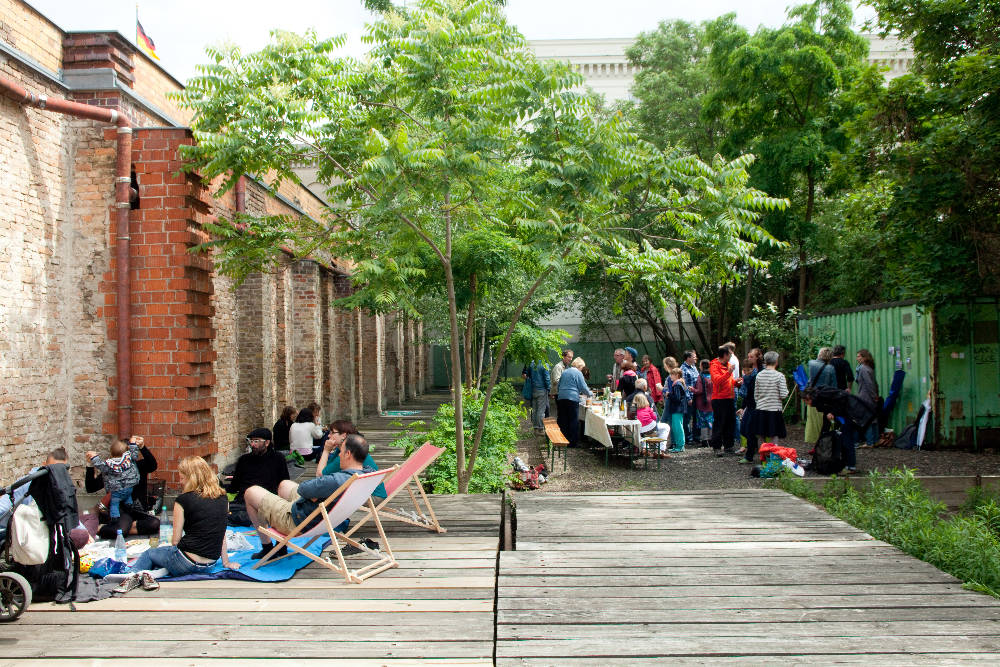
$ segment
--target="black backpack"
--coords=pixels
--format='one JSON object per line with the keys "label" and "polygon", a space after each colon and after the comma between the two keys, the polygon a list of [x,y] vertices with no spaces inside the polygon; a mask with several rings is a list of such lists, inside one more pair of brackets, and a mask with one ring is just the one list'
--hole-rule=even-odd
{"label": "black backpack", "polygon": [[816,444],[815,451],[809,469],[821,475],[830,475],[839,473],[845,466],[841,450],[841,434],[837,431],[823,431]]}

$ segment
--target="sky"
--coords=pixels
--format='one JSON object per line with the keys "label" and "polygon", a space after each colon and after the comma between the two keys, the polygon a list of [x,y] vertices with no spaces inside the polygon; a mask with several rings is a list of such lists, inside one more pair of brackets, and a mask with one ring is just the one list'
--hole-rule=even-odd
{"label": "sky", "polygon": [[[196,74],[195,65],[208,61],[203,49],[210,44],[234,43],[246,51],[258,50],[267,43],[270,29],[280,29],[301,32],[311,28],[321,36],[347,34],[347,51],[355,55],[363,53],[364,48],[360,38],[372,16],[365,11],[360,0],[228,0],[143,0],[138,3],[139,18],[147,35],[155,42],[161,66],[182,82]],[[660,20],[679,18],[694,21],[710,19],[731,11],[736,13],[738,22],[752,29],[760,25],[777,26],[784,21],[786,7],[799,3],[792,0],[700,0],[696,2],[670,0],[508,0],[506,10],[508,17],[528,39],[608,38],[634,37],[640,32],[653,29]],[[135,0],[26,0],[65,31],[117,30],[134,42],[136,6]]]}

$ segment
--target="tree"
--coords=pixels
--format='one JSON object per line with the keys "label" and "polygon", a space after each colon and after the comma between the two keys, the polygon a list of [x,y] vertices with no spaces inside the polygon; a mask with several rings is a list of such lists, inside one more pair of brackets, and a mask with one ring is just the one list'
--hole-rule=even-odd
{"label": "tree", "polygon": [[864,179],[892,184],[881,215],[885,225],[883,237],[891,295],[900,298],[916,298],[926,305],[939,305],[976,294],[1000,294],[1000,270],[995,259],[1000,253],[1000,73],[1000,6],[991,0],[969,0],[962,2],[924,2],[916,0],[869,0],[878,13],[877,27],[911,42],[916,56],[914,73],[893,80],[888,86],[869,86],[864,101],[864,112],[851,132],[857,141],[854,166]]}
{"label": "tree", "polygon": [[804,310],[808,286],[809,240],[813,235],[817,197],[827,175],[832,155],[849,147],[843,127],[854,111],[844,103],[843,93],[863,71],[866,42],[851,29],[852,11],[846,0],[819,0],[789,9],[788,22],[779,29],[761,28],[752,36],[731,21],[718,21],[710,26],[711,55],[710,64],[718,86],[708,102],[707,114],[725,119],[732,131],[722,149],[727,154],[750,151],[759,157],[753,173],[754,186],[793,202],[786,212],[768,216],[767,228],[780,239],[789,241],[796,246],[799,278],[798,297],[799,309]]}
{"label": "tree", "polygon": [[[215,228],[222,269],[238,277],[270,266],[285,247],[299,254],[321,252],[351,259],[357,292],[340,304],[382,310],[401,309],[416,315],[417,286],[432,274],[426,257],[434,257],[447,308],[456,440],[456,471],[459,492],[467,492],[502,359],[520,318],[540,287],[557,271],[605,259],[607,270],[625,281],[636,272],[682,277],[699,273],[682,250],[661,251],[620,234],[636,200],[647,202],[679,242],[705,243],[710,233],[675,186],[696,187],[705,179],[698,164],[668,157],[633,134],[621,115],[598,115],[592,97],[571,91],[581,80],[564,65],[537,62],[516,30],[507,24],[498,3],[488,0],[425,0],[403,12],[389,11],[369,27],[365,39],[373,48],[364,61],[331,55],[344,40],[276,34],[273,45],[247,57],[235,49],[209,51],[214,59],[181,95],[183,104],[194,111],[195,145],[184,151],[190,168],[230,188],[241,173],[267,174],[271,180],[294,179],[296,166],[315,165],[334,205],[321,222],[277,217],[220,222]],[[461,247],[475,248],[474,239],[484,233],[518,251],[526,282],[497,348],[474,437],[468,442],[463,417],[461,330],[459,322]],[[693,301],[692,280],[662,279],[662,292],[685,301]],[[735,248],[738,233],[758,233],[753,224],[712,228],[723,235],[710,242]],[[643,258],[642,267],[634,266],[637,253]]]}

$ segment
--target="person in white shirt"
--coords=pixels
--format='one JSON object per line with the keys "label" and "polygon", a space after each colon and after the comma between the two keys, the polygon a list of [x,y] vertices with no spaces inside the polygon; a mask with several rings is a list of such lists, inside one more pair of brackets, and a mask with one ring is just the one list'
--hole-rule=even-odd
{"label": "person in white shirt", "polygon": [[311,460],[314,454],[313,449],[313,440],[323,437],[323,430],[321,426],[314,422],[314,416],[312,411],[307,408],[299,412],[295,422],[289,429],[289,439],[290,449],[299,453],[307,460]]}

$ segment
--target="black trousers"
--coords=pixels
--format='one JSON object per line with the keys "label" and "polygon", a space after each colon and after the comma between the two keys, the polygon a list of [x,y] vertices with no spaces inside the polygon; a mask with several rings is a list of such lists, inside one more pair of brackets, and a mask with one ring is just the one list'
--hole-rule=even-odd
{"label": "black trousers", "polygon": [[579,438],[579,402],[571,399],[559,399],[557,402],[557,423],[561,431],[568,441],[570,446],[577,446]]}
{"label": "black trousers", "polygon": [[722,399],[713,399],[712,404],[714,416],[714,422],[712,433],[711,446],[715,451],[725,446],[728,451],[733,448],[735,433],[735,405],[732,397]]}

